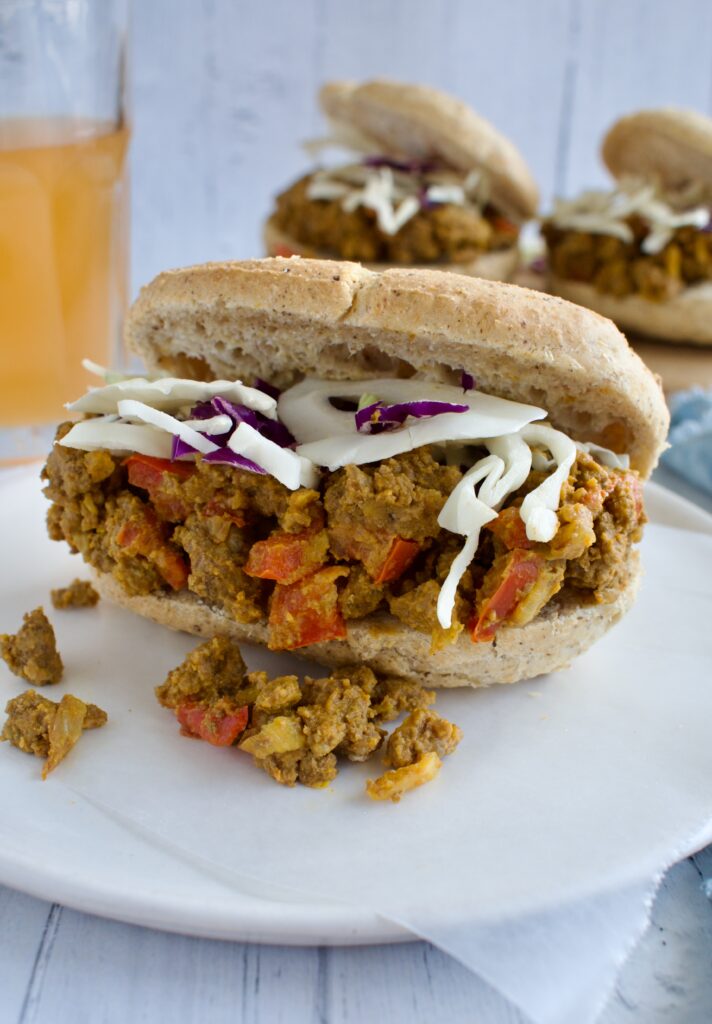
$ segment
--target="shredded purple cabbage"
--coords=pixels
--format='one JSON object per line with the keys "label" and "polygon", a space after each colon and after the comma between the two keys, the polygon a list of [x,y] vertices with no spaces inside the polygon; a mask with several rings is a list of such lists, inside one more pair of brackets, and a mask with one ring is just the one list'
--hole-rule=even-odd
{"label": "shredded purple cabbage", "polygon": [[255,378],[253,385],[254,388],[262,392],[275,399],[278,399],[281,393],[280,389],[266,381],[260,378]]}
{"label": "shredded purple cabbage", "polygon": [[469,373],[463,370],[461,373],[460,384],[464,392],[472,390],[476,387],[476,383],[474,377]]}
{"label": "shredded purple cabbage", "polygon": [[266,470],[253,461],[235,452],[226,446],[218,450],[203,456],[203,461],[213,464],[225,464],[246,470],[253,473],[264,475],[269,475]]}
{"label": "shredded purple cabbage", "polygon": [[[215,396],[211,400],[197,403],[191,410],[190,418],[206,420],[216,415],[228,415],[232,421],[232,429],[220,435],[203,435],[219,446],[217,450],[203,456],[205,462],[230,465],[260,474],[268,472],[256,463],[236,453],[224,443],[240,423],[246,423],[267,439],[283,448],[295,446],[295,439],[281,422],[270,419],[259,412],[241,404],[234,403],[220,396]],[[178,436],[173,436],[171,458],[174,460],[186,455],[198,453],[196,449]]]}
{"label": "shredded purple cabbage", "polygon": [[367,156],[363,161],[364,166],[379,168],[380,167],[386,167],[406,173],[427,173],[436,170],[438,166],[437,163],[431,160],[421,160],[414,158],[410,160],[401,160],[381,155]]}
{"label": "shredded purple cabbage", "polygon": [[449,413],[460,413],[469,411],[469,406],[465,405],[440,401],[426,400],[413,401],[388,405],[381,402],[374,403],[356,412],[355,417],[356,427],[359,432],[373,434],[395,429],[404,423],[408,417],[423,418]]}

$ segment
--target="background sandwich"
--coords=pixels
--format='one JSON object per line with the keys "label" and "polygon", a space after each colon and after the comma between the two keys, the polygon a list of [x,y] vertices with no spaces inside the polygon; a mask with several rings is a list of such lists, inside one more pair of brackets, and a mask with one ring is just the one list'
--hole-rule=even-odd
{"label": "background sandwich", "polygon": [[602,158],[617,183],[611,192],[586,192],[573,200],[559,200],[542,230],[548,244],[549,291],[610,316],[624,330],[668,341],[712,345],[712,119],[691,111],[671,108],[638,112],[615,122],[602,142]]}
{"label": "background sandwich", "polygon": [[91,417],[62,427],[46,468],[50,536],[66,540],[97,570],[97,585],[105,596],[164,625],[204,635],[222,634],[308,655],[327,666],[361,661],[375,669],[439,687],[510,682],[562,667],[599,637],[631,606],[639,577],[636,547],[644,519],[639,478],[651,472],[664,442],[668,416],[658,384],[610,321],[561,300],[510,285],[425,270],[373,272],[354,264],[279,258],[195,267],[163,274],[143,290],[128,319],[128,342],[162,380],[127,380],[92,390],[72,406]]}
{"label": "background sandwich", "polygon": [[519,225],[537,212],[538,192],[530,171],[514,145],[464,103],[433,88],[381,80],[362,83],[334,82],[324,85],[318,98],[331,130],[329,137],[308,147],[315,153],[334,146],[350,151],[348,160],[308,173],[276,198],[276,208],[264,227],[267,254],[355,260],[379,268],[391,265],[440,267],[491,279],[509,280],[517,266]]}

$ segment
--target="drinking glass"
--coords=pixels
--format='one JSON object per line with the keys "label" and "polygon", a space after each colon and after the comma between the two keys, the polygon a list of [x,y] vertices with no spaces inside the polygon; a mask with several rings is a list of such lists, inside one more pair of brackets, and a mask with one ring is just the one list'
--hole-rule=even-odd
{"label": "drinking glass", "polygon": [[0,465],[40,456],[49,451],[55,423],[66,416],[63,403],[82,394],[89,379],[81,364],[84,357],[103,364],[120,364],[120,332],[127,291],[128,231],[127,151],[129,138],[124,101],[127,0],[0,0]]}

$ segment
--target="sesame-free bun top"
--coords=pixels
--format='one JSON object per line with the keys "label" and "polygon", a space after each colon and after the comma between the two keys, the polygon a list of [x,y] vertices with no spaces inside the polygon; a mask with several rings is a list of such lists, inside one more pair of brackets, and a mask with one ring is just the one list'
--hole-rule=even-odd
{"label": "sesame-free bun top", "polygon": [[691,110],[668,107],[659,109],[641,111],[619,119],[609,130],[602,143],[602,157],[611,174],[618,179],[627,176],[658,179],[664,187],[675,190],[699,182],[712,192],[712,118]]}
{"label": "sesame-free bun top", "polygon": [[530,171],[517,148],[492,125],[463,102],[445,93],[430,87],[379,79],[361,83],[342,81],[326,83],[318,94],[321,108],[331,122],[371,144],[377,154],[414,159],[436,158],[457,171],[466,173],[479,167],[489,176],[493,204],[503,211],[525,219],[535,215],[538,207],[538,190]]}
{"label": "sesame-free bun top", "polygon": [[631,464],[645,476],[654,468],[665,441],[669,417],[660,386],[611,321],[556,297],[512,285],[432,270],[391,269],[378,273],[349,262],[277,257],[239,262],[213,263],[162,273],[142,290],[127,318],[127,344],[143,357],[151,372],[206,378],[263,378],[285,387],[307,375],[336,379],[363,380],[376,377],[420,375],[426,379],[458,383],[462,369],[473,374],[481,391],[546,408],[550,422],[578,440],[596,442],[631,457]]}

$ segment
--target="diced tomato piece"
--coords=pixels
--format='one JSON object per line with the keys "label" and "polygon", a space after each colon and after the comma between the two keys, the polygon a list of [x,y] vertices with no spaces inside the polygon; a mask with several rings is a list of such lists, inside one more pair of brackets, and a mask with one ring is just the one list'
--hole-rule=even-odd
{"label": "diced tomato piece", "polygon": [[488,642],[493,639],[498,628],[513,612],[521,600],[533,586],[545,563],[543,557],[521,549],[514,549],[501,559],[500,567],[496,565],[489,571],[497,573],[492,590],[492,584],[488,587],[487,576],[483,585],[488,593],[469,625],[473,642]]}
{"label": "diced tomato piece", "polygon": [[185,481],[195,473],[195,466],[191,463],[161,459],[138,454],[134,454],[124,461],[128,471],[128,480],[131,485],[147,490],[150,498],[157,511],[162,517],[171,521],[178,521],[184,519],[190,511],[189,506],[176,495],[162,493],[167,475]]}
{"label": "diced tomato piece", "polygon": [[207,503],[201,513],[206,516],[215,516],[229,519],[236,525],[240,527],[245,526],[248,520],[244,511],[231,509],[222,503],[217,497],[213,497]]}
{"label": "diced tomato piece", "polygon": [[328,548],[328,537],[324,530],[309,529],[298,533],[291,534],[281,530],[276,530],[265,540],[256,542],[251,548],[244,570],[247,574],[257,578],[273,580],[281,584],[289,585],[313,573],[323,565],[326,559]]}
{"label": "diced tomato piece", "polygon": [[235,743],[248,724],[249,710],[247,705],[229,712],[219,708],[212,708],[197,704],[185,704],[176,708],[176,717],[185,731],[216,746],[229,746]]}
{"label": "diced tomato piece", "polygon": [[292,248],[283,243],[277,243],[272,248],[272,256],[290,257],[296,255],[297,255]]}
{"label": "diced tomato piece", "polygon": [[151,509],[146,507],[141,517],[133,516],[122,525],[116,536],[116,541],[119,546],[125,549],[127,554],[138,554],[145,557],[154,564],[167,583],[175,590],[183,589],[187,585],[189,574],[189,566],[181,553],[165,541],[157,517]]}
{"label": "diced tomato piece", "polygon": [[519,507],[510,507],[502,510],[495,519],[485,524],[485,528],[490,530],[510,551],[516,548],[523,549],[530,549],[534,543],[528,539],[526,532],[526,526],[521,517]]}
{"label": "diced tomato piece", "polygon": [[513,237],[517,236],[519,233],[517,226],[513,222],[501,215],[496,215],[491,218],[491,222],[496,231],[497,231],[501,234],[509,235]]}
{"label": "diced tomato piece", "polygon": [[143,514],[134,516],[126,520],[120,528],[116,537],[116,542],[130,554],[140,554],[146,557],[159,546],[165,542],[159,526],[157,518],[150,508],[145,508]]}
{"label": "diced tomato piece", "polygon": [[195,473],[195,466],[191,463],[157,458],[139,454],[133,454],[126,459],[124,463],[127,467],[130,484],[150,490],[154,487],[159,485],[165,473],[169,473],[183,480],[187,479]]}
{"label": "diced tomato piece", "polygon": [[414,541],[396,537],[392,541],[384,562],[374,580],[376,584],[381,584],[395,581],[402,575],[411,564],[420,550],[420,545]]}
{"label": "diced tomato piece", "polygon": [[309,644],[346,637],[346,627],[338,605],[338,592],[335,580],[348,574],[348,568],[333,566],[318,571],[290,585],[277,584],[271,599],[269,618],[269,648],[276,650],[295,649]]}

